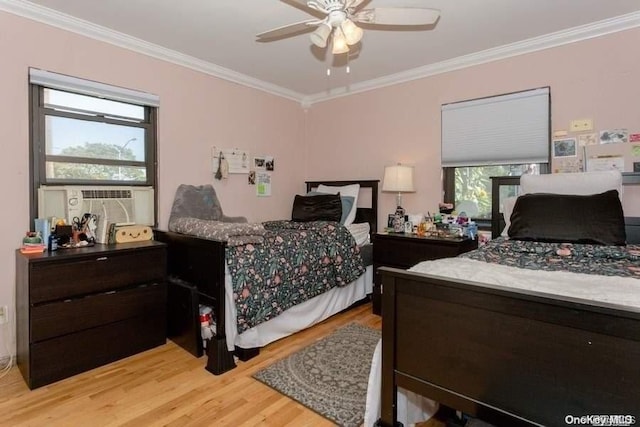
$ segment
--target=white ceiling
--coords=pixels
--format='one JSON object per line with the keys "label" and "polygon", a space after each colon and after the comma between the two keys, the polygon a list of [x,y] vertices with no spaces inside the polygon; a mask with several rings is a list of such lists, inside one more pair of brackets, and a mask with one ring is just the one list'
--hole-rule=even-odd
{"label": "white ceiling", "polygon": [[[267,43],[255,42],[255,34],[313,17],[288,0],[86,0],[0,0],[0,10],[5,10],[182,64],[303,102],[312,102],[342,94],[355,92],[470,65],[634,27],[640,26],[640,0],[371,0],[366,7],[391,6],[409,6],[441,9],[441,17],[434,29],[418,31],[394,31],[366,29],[359,53],[349,60],[350,74],[346,72],[345,55],[334,65],[332,55],[312,47],[307,34]],[[327,76],[327,67],[332,69],[331,76]]]}

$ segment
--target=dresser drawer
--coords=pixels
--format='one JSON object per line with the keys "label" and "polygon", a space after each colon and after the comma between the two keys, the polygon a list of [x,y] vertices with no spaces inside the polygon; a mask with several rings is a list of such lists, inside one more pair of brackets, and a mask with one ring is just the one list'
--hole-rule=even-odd
{"label": "dresser drawer", "polygon": [[164,248],[153,248],[144,250],[122,254],[101,254],[57,262],[32,264],[29,271],[30,291],[30,303],[36,304],[41,302],[72,298],[78,296],[114,289],[125,284],[132,285],[161,280],[165,277],[166,265]]}
{"label": "dresser drawer", "polygon": [[165,317],[157,318],[150,316],[143,316],[128,319],[44,341],[31,345],[30,360],[30,375],[27,380],[30,388],[38,387],[111,362],[154,347],[165,343]]}
{"label": "dresser drawer", "polygon": [[101,293],[79,298],[38,305],[31,308],[30,341],[36,342],[58,336],[76,332],[105,324],[139,316],[159,317],[164,315],[166,302],[166,283],[152,283],[115,292]]}
{"label": "dresser drawer", "polygon": [[455,246],[449,246],[437,244],[424,244],[423,242],[409,239],[398,240],[386,239],[384,241],[380,240],[374,243],[374,263],[399,268],[409,268],[421,261],[454,256],[458,255],[458,248]]}

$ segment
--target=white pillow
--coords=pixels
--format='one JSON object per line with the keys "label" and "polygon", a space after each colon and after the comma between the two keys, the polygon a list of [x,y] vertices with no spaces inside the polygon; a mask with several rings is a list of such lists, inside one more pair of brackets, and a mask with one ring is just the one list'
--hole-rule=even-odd
{"label": "white pillow", "polygon": [[566,173],[535,175],[523,175],[520,180],[520,194],[541,193],[576,195],[589,195],[602,193],[613,189],[618,190],[620,197],[622,193],[622,176],[620,172],[616,170],[605,171],[574,173]]}
{"label": "white pillow", "polygon": [[501,234],[502,237],[508,237],[508,230],[510,226],[510,217],[513,211],[517,197],[509,197],[504,199],[503,204],[503,214],[505,222],[505,226]]}
{"label": "white pillow", "polygon": [[353,223],[355,219],[357,207],[357,202],[360,186],[359,184],[354,184],[343,186],[329,186],[321,184],[317,187],[316,192],[327,194],[336,194],[340,193],[340,195],[345,196],[350,196],[354,198],[354,201],[351,210],[345,220],[344,226],[349,225]]}

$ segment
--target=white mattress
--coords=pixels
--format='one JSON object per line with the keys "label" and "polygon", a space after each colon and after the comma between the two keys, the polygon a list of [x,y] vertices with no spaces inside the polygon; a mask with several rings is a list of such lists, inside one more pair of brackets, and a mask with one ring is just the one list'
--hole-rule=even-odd
{"label": "white mattress", "polygon": [[449,258],[430,261],[424,261],[412,267],[409,271],[476,282],[507,290],[520,290],[533,291],[544,296],[570,300],[592,305],[599,305],[606,304],[616,306],[621,309],[640,310],[640,279],[625,277],[605,276],[558,271],[545,271],[525,269],[489,263],[463,258]]}
{"label": "white mattress", "polygon": [[288,309],[276,317],[238,334],[236,321],[237,311],[233,296],[231,277],[227,269],[225,273],[225,293],[226,297],[225,328],[228,351],[233,351],[235,347],[248,348],[262,347],[277,340],[309,327],[339,312],[372,292],[373,284],[373,266],[368,266],[364,274],[355,281],[343,287],[334,287],[329,291]]}

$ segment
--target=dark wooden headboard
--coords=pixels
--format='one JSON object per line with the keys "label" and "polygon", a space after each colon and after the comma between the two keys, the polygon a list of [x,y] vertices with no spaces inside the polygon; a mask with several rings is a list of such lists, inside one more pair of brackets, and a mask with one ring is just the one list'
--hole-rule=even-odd
{"label": "dark wooden headboard", "polygon": [[359,184],[361,194],[369,188],[371,192],[371,207],[357,207],[355,223],[369,222],[370,226],[370,232],[373,233],[377,232],[378,204],[378,190],[379,180],[342,180],[340,181],[306,181],[306,191],[309,192],[321,185],[334,186],[342,186],[346,185]]}
{"label": "dark wooden headboard", "polygon": [[[492,238],[499,237],[502,231],[505,226],[505,222],[502,214],[500,211],[500,204],[499,195],[501,186],[517,186],[520,182],[520,176],[502,176],[500,177],[492,177],[492,221],[491,226]],[[640,217],[625,217],[626,234],[628,243],[640,244]],[[623,185],[640,185],[640,173],[622,173]]]}

